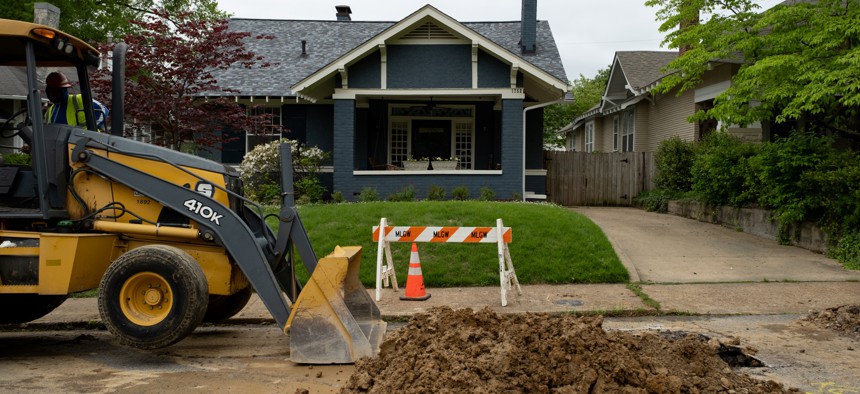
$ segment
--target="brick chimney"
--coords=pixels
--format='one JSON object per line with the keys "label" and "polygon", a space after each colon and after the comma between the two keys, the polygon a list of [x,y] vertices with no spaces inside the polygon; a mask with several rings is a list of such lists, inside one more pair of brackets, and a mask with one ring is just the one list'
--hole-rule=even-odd
{"label": "brick chimney", "polygon": [[34,4],[34,23],[40,24],[55,28],[59,28],[59,23],[61,11],[59,8],[49,3],[39,2]]}
{"label": "brick chimney", "polygon": [[527,54],[536,53],[536,40],[537,18],[537,0],[522,0],[521,27],[521,39],[520,44],[522,53]]}
{"label": "brick chimney", "polygon": [[351,21],[351,17],[350,14],[352,13],[350,7],[347,5],[337,5],[336,8],[337,14],[336,12],[337,21]]}

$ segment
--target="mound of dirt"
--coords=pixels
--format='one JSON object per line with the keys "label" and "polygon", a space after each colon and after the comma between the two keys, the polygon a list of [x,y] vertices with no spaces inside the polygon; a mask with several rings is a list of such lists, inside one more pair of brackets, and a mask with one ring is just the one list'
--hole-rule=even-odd
{"label": "mound of dirt", "polygon": [[852,337],[856,339],[860,339],[860,305],[846,305],[830,308],[820,311],[812,311],[801,321],[805,323],[810,323],[819,327],[836,331],[843,335]]}
{"label": "mound of dirt", "polygon": [[485,393],[530,392],[584,393],[595,392],[658,393],[730,393],[773,393],[794,392],[773,381],[761,381],[734,372],[716,353],[715,349],[693,334],[673,341],[655,334],[634,335],[629,333],[603,331],[603,317],[581,317],[535,313],[503,316],[488,309],[476,311],[469,309],[455,310],[442,306],[412,317],[405,328],[397,330],[384,342],[378,357],[359,360],[342,393],[367,392],[383,393],[456,392]]}

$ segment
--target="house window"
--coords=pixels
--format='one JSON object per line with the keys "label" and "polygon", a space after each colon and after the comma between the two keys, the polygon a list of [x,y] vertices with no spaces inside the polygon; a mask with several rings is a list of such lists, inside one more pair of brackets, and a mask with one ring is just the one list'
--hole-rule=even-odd
{"label": "house window", "polygon": [[635,118],[634,107],[630,107],[622,112],[621,128],[622,127],[621,133],[622,151],[627,152],[633,152],[633,144],[635,125]]}
{"label": "house window", "polygon": [[246,134],[246,152],[250,152],[258,145],[276,141],[281,138],[281,107],[269,107],[257,106],[247,108],[247,113],[249,116],[270,115],[268,119],[263,123],[254,124],[251,129]]}
{"label": "house window", "polygon": [[585,124],[585,152],[594,152],[594,121]]}
{"label": "house window", "polygon": [[459,161],[459,169],[474,169],[475,154],[474,105],[428,105],[394,104],[389,107],[390,114],[389,129],[389,163],[402,167],[402,162],[412,157],[456,157]]}
{"label": "house window", "polygon": [[472,169],[473,155],[473,148],[474,134],[472,124],[471,122],[455,122],[455,142],[454,156],[459,160],[459,169]]}
{"label": "house window", "polygon": [[151,128],[151,124],[142,122],[138,123],[136,122],[131,125],[132,133],[132,139],[142,142],[150,144],[152,143],[153,137]]}
{"label": "house window", "polygon": [[394,165],[401,166],[403,162],[409,158],[409,122],[405,121],[392,121],[389,129],[390,131],[389,139],[390,143],[389,162]]}
{"label": "house window", "polygon": [[620,121],[618,116],[614,116],[613,119],[613,151],[618,151],[619,149],[619,139],[620,125]]}

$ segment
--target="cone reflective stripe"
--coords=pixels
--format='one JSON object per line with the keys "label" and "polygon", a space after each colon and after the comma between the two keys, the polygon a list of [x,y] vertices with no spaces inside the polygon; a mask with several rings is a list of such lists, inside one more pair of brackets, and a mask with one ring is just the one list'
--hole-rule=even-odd
{"label": "cone reflective stripe", "polygon": [[412,247],[408,275],[404,295],[399,298],[402,300],[409,300],[422,301],[430,298],[430,294],[427,294],[425,288],[423,280],[423,275],[421,271],[419,255],[417,249],[417,244],[413,242]]}

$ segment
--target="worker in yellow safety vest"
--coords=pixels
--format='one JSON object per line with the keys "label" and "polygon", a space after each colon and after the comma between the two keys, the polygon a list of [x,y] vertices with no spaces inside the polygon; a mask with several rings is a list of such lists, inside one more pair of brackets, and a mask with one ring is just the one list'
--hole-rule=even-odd
{"label": "worker in yellow safety vest", "polygon": [[[53,124],[67,124],[71,126],[78,126],[86,128],[86,121],[84,111],[83,98],[81,94],[70,94],[69,89],[72,85],[66,76],[59,72],[51,72],[46,79],[46,86],[45,91],[51,104],[45,115],[45,122]],[[108,110],[104,105],[94,99],[92,103],[96,121],[97,127],[99,131],[104,131]]]}

